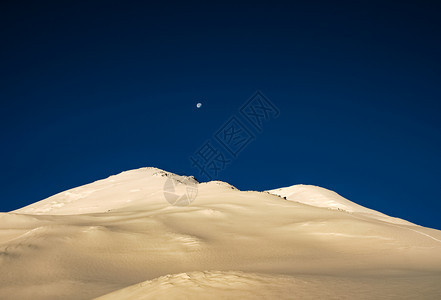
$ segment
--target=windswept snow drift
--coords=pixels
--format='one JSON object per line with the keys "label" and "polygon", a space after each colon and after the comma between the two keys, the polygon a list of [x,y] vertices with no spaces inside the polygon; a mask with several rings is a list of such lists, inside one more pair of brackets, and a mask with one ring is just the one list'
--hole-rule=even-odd
{"label": "windswept snow drift", "polygon": [[177,175],[154,168],[144,168],[121,173],[99,181],[63,192],[13,212],[0,214],[0,266],[3,271],[0,275],[0,299],[90,299],[96,297],[103,299],[262,298],[291,298],[312,299],[323,298],[372,299],[435,299],[441,292],[441,232],[409,223],[360,206],[331,191],[317,187],[300,185],[263,192],[240,191],[227,183],[219,182],[198,183],[196,199],[188,206],[172,206],[165,200],[163,188],[167,180],[182,182],[194,179]]}
{"label": "windswept snow drift", "polygon": [[303,275],[290,276],[284,275],[271,275],[239,272],[205,271],[168,275],[134,285],[97,298],[99,300],[136,299],[210,299],[214,298],[229,299],[300,299],[304,300],[329,299],[411,299],[408,294],[408,290],[400,288],[407,284],[421,291],[425,295],[432,295],[434,300],[437,296],[435,287],[439,278],[435,276],[421,278],[417,277],[389,277],[387,281],[374,277],[343,277],[337,276]]}

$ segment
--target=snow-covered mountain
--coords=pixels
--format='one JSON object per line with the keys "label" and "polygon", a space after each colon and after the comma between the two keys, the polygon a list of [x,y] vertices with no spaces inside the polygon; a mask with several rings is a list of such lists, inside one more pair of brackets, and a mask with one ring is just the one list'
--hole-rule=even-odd
{"label": "snow-covered mountain", "polygon": [[118,209],[142,208],[148,205],[163,205],[168,203],[164,201],[164,186],[167,180],[171,179],[177,182],[190,178],[191,177],[181,176],[155,168],[150,167],[127,171],[101,180],[62,192],[41,201],[32,204],[23,208],[13,211],[14,213],[31,214],[67,215],[74,214],[97,213],[106,212]]}
{"label": "snow-covered mountain", "polygon": [[377,211],[364,207],[346,199],[334,192],[317,186],[299,184],[293,186],[271,190],[268,191],[269,193],[281,196],[285,199],[313,206],[339,210],[351,213],[355,213],[391,223],[404,224],[410,225],[411,223],[402,219],[391,217]]}
{"label": "snow-covered mountain", "polygon": [[0,299],[90,299],[96,297],[103,299],[189,299],[226,298],[339,299],[436,299],[441,293],[441,232],[413,224],[358,205],[329,190],[313,186],[300,185],[263,192],[240,191],[227,183],[216,181],[200,184],[191,177],[181,176],[154,168],[142,168],[121,173],[99,181],[66,191],[12,212],[0,214],[0,267],[5,272],[0,273]]}

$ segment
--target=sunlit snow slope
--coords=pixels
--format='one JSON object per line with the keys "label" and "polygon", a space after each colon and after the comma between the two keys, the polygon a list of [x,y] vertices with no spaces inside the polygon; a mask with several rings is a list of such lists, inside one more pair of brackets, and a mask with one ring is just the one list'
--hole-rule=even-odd
{"label": "sunlit snow slope", "polygon": [[[13,212],[0,213],[0,299],[89,299],[97,297],[101,299],[257,299],[261,298],[302,299],[437,299],[441,292],[441,232],[409,223],[360,206],[328,190],[317,187],[300,185],[266,192],[239,191],[229,184],[221,182],[198,183],[192,178],[177,175],[154,168],[142,168],[121,173],[99,181],[63,192]],[[185,192],[185,187],[179,182],[192,182],[197,191],[197,196],[189,206],[173,206],[166,199],[169,183],[176,183],[176,193]]]}

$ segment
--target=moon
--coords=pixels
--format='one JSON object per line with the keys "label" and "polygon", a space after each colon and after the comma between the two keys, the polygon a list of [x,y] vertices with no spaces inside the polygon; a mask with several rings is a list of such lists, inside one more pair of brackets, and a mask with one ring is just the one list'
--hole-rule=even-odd
{"label": "moon", "polygon": [[198,108],[201,108],[202,104],[202,102],[201,104],[200,102],[196,104],[197,109]]}

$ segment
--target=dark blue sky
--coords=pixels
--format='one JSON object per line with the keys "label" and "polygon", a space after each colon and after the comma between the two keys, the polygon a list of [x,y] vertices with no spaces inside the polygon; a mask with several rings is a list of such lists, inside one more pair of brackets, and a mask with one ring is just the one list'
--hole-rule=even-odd
{"label": "dark blue sky", "polygon": [[[189,160],[190,156],[221,127],[256,90],[262,91],[280,110],[280,116],[265,123],[263,130],[218,177],[242,189],[262,190],[302,183],[326,187],[361,205],[426,226],[441,229],[441,134],[441,58],[441,7],[433,1],[305,1],[301,3],[270,1],[263,3],[203,3],[189,2],[156,4],[127,1],[61,1],[43,2],[3,1],[0,5],[1,69],[0,94],[1,116],[1,190],[0,211],[9,211],[37,201],[54,194],[125,170],[146,166],[154,166],[176,173],[200,176]],[[204,104],[199,110],[194,106],[200,101]]]}

